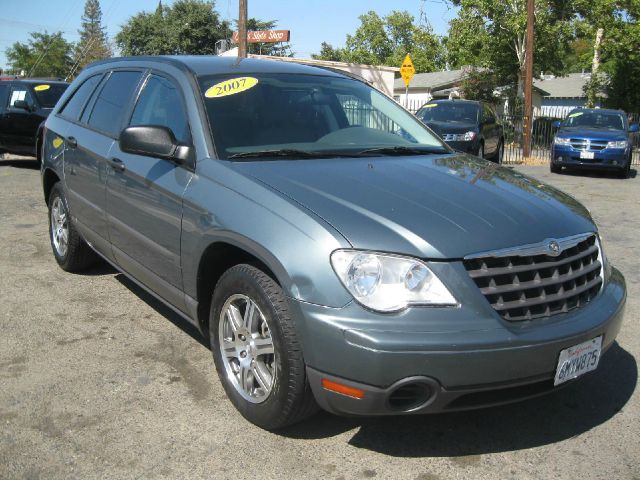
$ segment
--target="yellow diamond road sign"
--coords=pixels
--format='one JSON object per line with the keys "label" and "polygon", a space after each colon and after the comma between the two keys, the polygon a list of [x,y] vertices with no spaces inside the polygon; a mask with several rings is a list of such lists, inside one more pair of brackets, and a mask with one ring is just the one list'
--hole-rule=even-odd
{"label": "yellow diamond road sign", "polygon": [[409,54],[408,53],[403,61],[400,69],[400,73],[404,81],[406,87],[408,88],[410,82],[412,78],[415,73],[415,68]]}

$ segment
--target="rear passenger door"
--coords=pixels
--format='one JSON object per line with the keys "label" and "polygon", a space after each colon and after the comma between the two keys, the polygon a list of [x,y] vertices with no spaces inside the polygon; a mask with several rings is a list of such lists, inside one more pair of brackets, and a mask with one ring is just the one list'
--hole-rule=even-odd
{"label": "rear passenger door", "polygon": [[105,211],[107,174],[111,171],[110,152],[118,136],[131,105],[131,101],[143,75],[143,70],[115,70],[104,75],[100,74],[88,78],[79,88],[63,108],[61,115],[69,120],[70,124],[65,134],[64,172],[70,210],[75,222],[85,238],[91,243],[105,256],[112,258]]}
{"label": "rear passenger door", "polygon": [[[180,165],[168,160],[122,152],[116,142],[112,151],[110,161],[120,164],[120,170],[109,170],[107,185],[107,205],[109,232],[115,259],[122,268],[154,291],[170,301],[176,307],[184,310],[184,303],[180,251],[183,194],[192,177],[192,171],[188,166]],[[129,126],[153,125],[168,127],[181,144],[191,144],[191,136],[183,94],[177,82],[163,74],[151,73],[146,79],[130,118]]]}

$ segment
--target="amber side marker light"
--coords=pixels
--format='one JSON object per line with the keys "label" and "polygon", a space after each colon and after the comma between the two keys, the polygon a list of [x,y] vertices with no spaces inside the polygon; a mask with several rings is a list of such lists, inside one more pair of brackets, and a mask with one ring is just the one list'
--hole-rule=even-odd
{"label": "amber side marker light", "polygon": [[357,399],[363,399],[366,393],[362,390],[344,385],[332,381],[327,379],[322,379],[322,385],[324,389]]}

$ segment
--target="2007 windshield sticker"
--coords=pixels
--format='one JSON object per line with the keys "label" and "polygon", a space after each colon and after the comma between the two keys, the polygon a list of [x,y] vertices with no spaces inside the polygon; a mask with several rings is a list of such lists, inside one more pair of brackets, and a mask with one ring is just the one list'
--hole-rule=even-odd
{"label": "2007 windshield sticker", "polygon": [[44,84],[40,85],[38,85],[34,87],[34,90],[37,91],[44,91],[50,89],[50,85]]}
{"label": "2007 windshield sticker", "polygon": [[428,104],[424,105],[424,108],[433,108],[438,106],[438,104]]}
{"label": "2007 windshield sticker", "polygon": [[575,113],[571,114],[570,113],[569,118],[571,118],[577,117],[583,115],[583,112],[577,112]]}
{"label": "2007 windshield sticker", "polygon": [[227,80],[214,85],[205,91],[205,98],[219,98],[240,93],[255,87],[258,83],[258,79],[253,77],[240,77]]}

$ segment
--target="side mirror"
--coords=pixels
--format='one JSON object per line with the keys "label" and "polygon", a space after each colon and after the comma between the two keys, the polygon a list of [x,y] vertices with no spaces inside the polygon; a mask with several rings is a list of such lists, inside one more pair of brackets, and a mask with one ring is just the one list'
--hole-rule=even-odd
{"label": "side mirror", "polygon": [[120,150],[124,152],[129,153],[153,157],[177,161],[180,163],[186,163],[190,156],[191,147],[179,145],[173,133],[168,127],[150,125],[148,126],[134,126],[126,128],[121,132],[119,139]]}
{"label": "side mirror", "polygon": [[640,127],[638,124],[634,123],[629,126],[629,132],[632,133],[637,133],[640,131]]}
{"label": "side mirror", "polygon": [[561,124],[561,121],[557,120],[555,121],[553,121],[551,125],[552,125],[553,128],[560,128]]}
{"label": "side mirror", "polygon": [[29,104],[24,100],[17,100],[13,103],[13,107],[18,109],[22,109],[25,110],[29,112],[31,111],[31,108]]}

